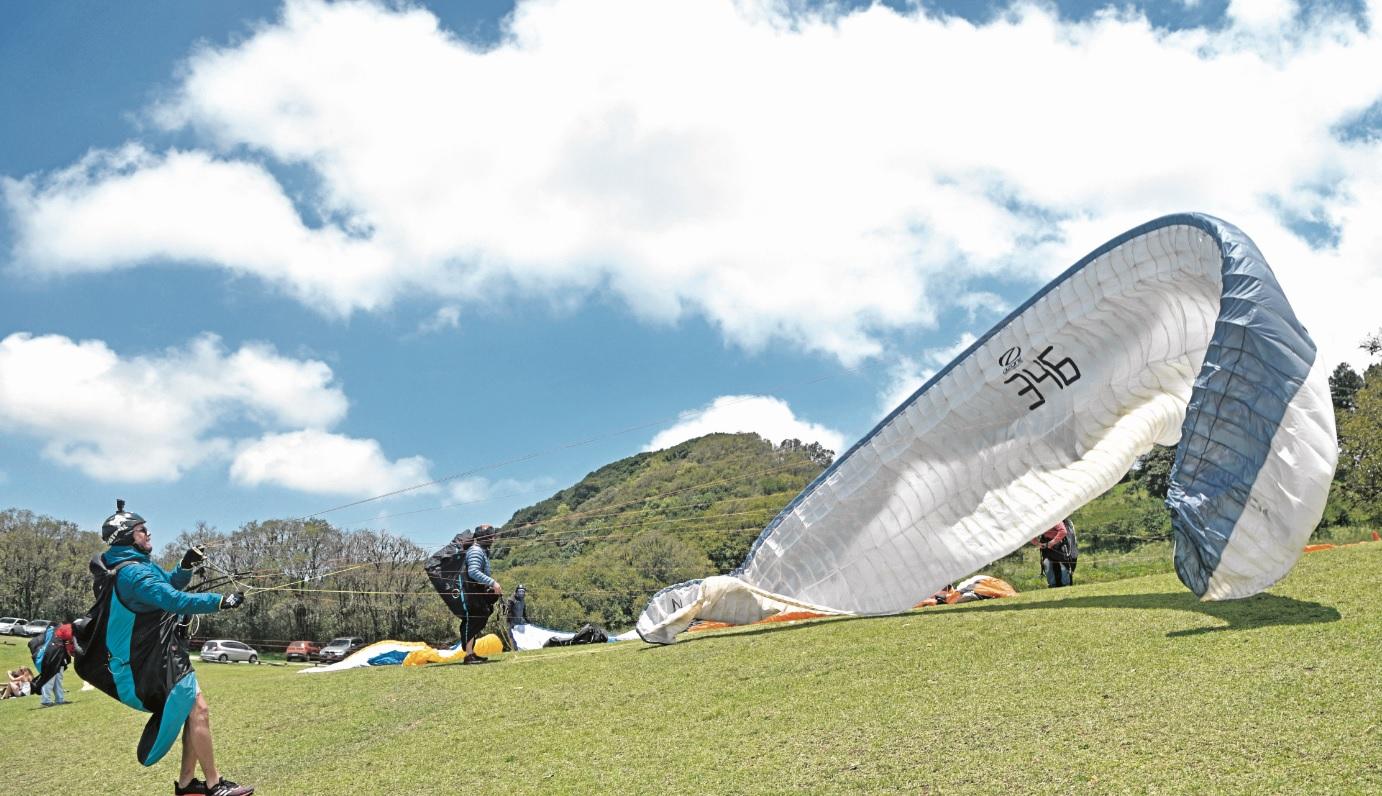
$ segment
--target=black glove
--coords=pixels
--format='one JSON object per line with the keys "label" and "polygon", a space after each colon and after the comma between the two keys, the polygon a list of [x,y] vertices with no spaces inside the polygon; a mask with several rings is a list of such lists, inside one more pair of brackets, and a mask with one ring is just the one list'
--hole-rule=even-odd
{"label": "black glove", "polygon": [[234,609],[239,607],[245,602],[245,595],[243,591],[239,591],[229,594],[223,595],[221,600],[220,607],[221,610]]}
{"label": "black glove", "polygon": [[181,568],[189,570],[199,570],[205,566],[206,558],[205,553],[197,547],[190,547],[185,553],[181,562]]}

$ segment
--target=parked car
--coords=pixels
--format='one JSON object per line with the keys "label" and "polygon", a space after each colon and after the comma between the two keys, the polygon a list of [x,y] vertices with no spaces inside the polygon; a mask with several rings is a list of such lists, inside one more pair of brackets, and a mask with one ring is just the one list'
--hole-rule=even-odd
{"label": "parked car", "polygon": [[237,661],[246,661],[250,663],[258,663],[259,657],[255,649],[241,642],[233,640],[208,640],[203,645],[200,652],[200,657],[202,661],[226,663]]}
{"label": "parked car", "polygon": [[14,617],[4,617],[0,619],[0,635],[25,635],[24,628],[28,621],[26,619]]}
{"label": "parked car", "polygon": [[332,640],[320,650],[319,659],[322,663],[333,663],[343,659],[366,645],[365,639],[360,637],[340,637]]}
{"label": "parked car", "polygon": [[36,636],[42,634],[51,626],[56,626],[57,623],[47,620],[36,619],[28,622],[24,627],[23,635],[30,636]]}
{"label": "parked car", "polygon": [[290,642],[286,649],[285,658],[289,661],[299,660],[303,661],[318,660],[323,646],[321,642],[302,640]]}

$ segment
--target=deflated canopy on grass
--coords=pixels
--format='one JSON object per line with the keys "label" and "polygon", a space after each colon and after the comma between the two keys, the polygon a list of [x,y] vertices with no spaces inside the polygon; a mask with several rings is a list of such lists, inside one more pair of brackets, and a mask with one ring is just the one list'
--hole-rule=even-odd
{"label": "deflated canopy on grass", "polygon": [[1211,601],[1257,594],[1290,571],[1323,511],[1338,455],[1326,370],[1261,253],[1247,235],[1224,221],[1197,213],[1155,219],[1104,244],[1059,276],[937,374],[798,495],[764,530],[740,566],[732,574],[670,586],[652,597],[637,625],[645,640],[669,644],[694,618],[744,624],[787,610],[878,615],[905,610],[936,590],[1012,552],[1113,485],[1154,444],[1178,446],[1166,503],[1171,512],[1177,573],[1194,594]]}

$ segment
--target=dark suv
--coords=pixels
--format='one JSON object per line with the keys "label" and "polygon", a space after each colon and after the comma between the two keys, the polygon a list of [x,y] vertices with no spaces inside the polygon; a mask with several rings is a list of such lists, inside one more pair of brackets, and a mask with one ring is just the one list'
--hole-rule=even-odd
{"label": "dark suv", "polygon": [[319,653],[319,659],[321,663],[333,663],[342,660],[366,645],[364,637],[340,637],[331,640]]}

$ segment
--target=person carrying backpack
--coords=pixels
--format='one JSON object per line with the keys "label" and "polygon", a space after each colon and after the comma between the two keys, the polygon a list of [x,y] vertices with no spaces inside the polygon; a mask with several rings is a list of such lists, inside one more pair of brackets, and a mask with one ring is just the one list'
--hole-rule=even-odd
{"label": "person carrying backpack", "polygon": [[1050,588],[1057,588],[1072,585],[1078,554],[1078,546],[1071,520],[1067,518],[1031,541],[1040,548],[1042,571]]}
{"label": "person carrying backpack", "polygon": [[[90,564],[97,600],[88,615],[74,623],[77,672],[86,682],[129,707],[153,714],[146,724],[136,749],[138,761],[147,767],[156,764],[182,735],[181,771],[174,785],[174,795],[205,794],[212,796],[250,796],[255,790],[223,778],[215,764],[208,705],[190,663],[184,616],[238,608],[244,603],[244,593],[221,594],[185,592],[194,572],[205,566],[205,554],[195,547],[188,549],[179,566],[168,572],[152,562],[152,537],[142,516],[124,510],[124,500],[117,500],[117,512],[106,519],[100,533],[111,549],[95,557]],[[199,765],[206,780],[194,778]]]}
{"label": "person carrying backpack", "polygon": [[474,532],[474,543],[466,549],[465,566],[461,574],[461,595],[464,613],[461,638],[465,653],[463,664],[485,663],[487,659],[473,653],[475,640],[481,635],[495,605],[503,595],[502,585],[491,576],[488,552],[498,533],[492,526],[485,524],[477,527]]}
{"label": "person carrying backpack", "polygon": [[41,692],[40,707],[51,707],[57,705],[68,704],[62,684],[63,673],[69,663],[74,650],[71,617],[61,625],[48,627],[45,632],[29,640],[30,653],[37,671],[32,688]]}
{"label": "person carrying backpack", "polygon": [[486,658],[473,654],[474,642],[481,634],[495,605],[502,594],[502,588],[490,575],[490,564],[487,551],[497,533],[493,527],[483,523],[473,530],[466,529],[457,534],[450,543],[429,557],[424,567],[430,581],[450,611],[460,619],[461,642],[465,653],[463,664],[486,663]]}

